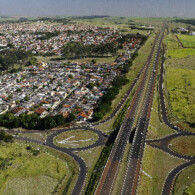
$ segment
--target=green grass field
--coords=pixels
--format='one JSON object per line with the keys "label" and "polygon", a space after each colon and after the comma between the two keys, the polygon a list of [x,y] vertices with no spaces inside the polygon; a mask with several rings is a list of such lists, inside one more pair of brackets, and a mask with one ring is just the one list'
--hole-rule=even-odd
{"label": "green grass field", "polygon": [[[55,190],[56,187],[61,180],[67,175],[69,171],[66,163],[46,153],[41,152],[36,156],[33,155],[31,150],[26,150],[27,144],[9,143],[10,144],[0,145],[0,170],[1,168],[0,175],[0,194],[9,195],[13,194],[17,195],[24,194],[22,195],[39,194],[52,194]],[[33,147],[33,149],[37,149],[39,147]]]}
{"label": "green grass field", "polygon": [[169,102],[170,100],[172,110],[175,116],[178,118],[188,122],[193,123],[195,122],[195,74],[195,70],[179,69],[172,68],[168,68],[167,72],[166,73],[167,76],[166,85],[169,92]]}
{"label": "green grass field", "polygon": [[59,147],[72,148],[77,148],[84,147],[90,145],[94,143],[98,140],[98,135],[92,131],[86,130],[71,130],[73,131],[69,131],[62,133],[55,137],[54,141],[56,145],[61,146]]}
{"label": "green grass field", "polygon": [[173,195],[194,195],[195,189],[194,172],[195,174],[195,165],[193,165],[183,170],[182,171],[178,176],[176,180],[176,183],[174,187]]}
{"label": "green grass field", "polygon": [[179,137],[172,140],[170,144],[172,144],[168,147],[170,147],[170,149],[180,154],[190,156],[195,156],[195,136],[181,136],[183,137]]}
{"label": "green grass field", "polygon": [[180,40],[184,47],[195,47],[195,36],[185,35],[178,35],[179,40]]}
{"label": "green grass field", "polygon": [[181,49],[169,50],[169,54],[168,52],[169,57],[174,58],[183,58],[191,56],[195,56],[195,49],[189,48],[183,48],[185,49]]}
{"label": "green grass field", "polygon": [[143,159],[142,170],[140,178],[140,180],[138,188],[138,195],[154,195],[161,194],[162,188],[165,180],[169,172],[175,167],[185,162],[186,161],[176,158],[175,158],[159,150],[146,145],[146,146]]}

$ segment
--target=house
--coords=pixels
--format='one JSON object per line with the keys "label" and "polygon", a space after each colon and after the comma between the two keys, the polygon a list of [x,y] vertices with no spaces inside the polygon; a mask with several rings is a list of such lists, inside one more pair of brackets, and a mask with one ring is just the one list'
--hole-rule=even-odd
{"label": "house", "polygon": [[48,112],[47,113],[46,108],[41,107],[36,110],[35,111],[36,115],[37,114],[42,118],[46,116]]}

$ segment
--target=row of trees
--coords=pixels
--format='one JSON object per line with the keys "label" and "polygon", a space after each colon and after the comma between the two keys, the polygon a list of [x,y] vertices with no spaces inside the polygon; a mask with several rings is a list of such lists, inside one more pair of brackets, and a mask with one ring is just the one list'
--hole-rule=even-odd
{"label": "row of trees", "polygon": [[98,106],[97,107],[94,111],[93,117],[94,121],[97,121],[102,119],[105,114],[111,110],[111,105],[113,100],[115,99],[119,92],[122,86],[128,83],[130,81],[125,77],[127,76],[118,76],[113,80],[112,85],[112,87],[108,89],[106,93],[102,96],[102,98],[100,102],[98,102]]}
{"label": "row of trees", "polygon": [[108,43],[97,45],[84,45],[83,43],[79,42],[68,42],[64,47],[62,51],[62,54],[65,59],[70,59],[86,57],[101,56],[112,54],[110,55],[116,55],[116,54],[118,50],[118,46],[116,43],[112,42],[113,43]]}
{"label": "row of trees", "polygon": [[17,128],[21,127],[27,129],[37,129],[41,130],[50,129],[55,127],[64,125],[71,122],[75,120],[75,115],[72,113],[71,112],[67,118],[64,118],[61,114],[54,116],[47,116],[43,118],[41,118],[36,114],[34,113],[29,115],[23,114],[19,115],[21,116],[16,116],[13,114],[9,112],[6,113],[0,116],[0,126],[3,126],[9,128]]}

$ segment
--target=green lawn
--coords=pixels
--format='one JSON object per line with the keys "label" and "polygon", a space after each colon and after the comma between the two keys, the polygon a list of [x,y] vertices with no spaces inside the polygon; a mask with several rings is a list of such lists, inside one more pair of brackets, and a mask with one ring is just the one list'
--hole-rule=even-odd
{"label": "green lawn", "polygon": [[84,147],[90,145],[94,143],[98,140],[98,135],[92,131],[86,130],[71,130],[73,131],[69,131],[62,133],[55,137],[54,142],[55,140],[55,144],[61,147],[70,148],[77,148]]}
{"label": "green lawn", "polygon": [[171,107],[173,112],[176,117],[183,120],[187,122],[194,123],[195,121],[195,74],[195,70],[179,69],[172,68],[168,68],[166,75],[167,75],[166,84],[169,94],[169,100],[171,104]]}
{"label": "green lawn", "polygon": [[144,153],[142,168],[139,185],[138,188],[138,195],[156,195],[161,194],[162,188],[165,180],[169,172],[175,167],[179,165],[184,163],[186,161],[176,158],[175,158],[159,150],[146,145]]}
{"label": "green lawn", "polygon": [[[195,189],[195,183],[194,179],[195,171],[195,165],[191,165],[193,166],[188,167],[183,170],[182,171],[178,176],[176,180],[176,182],[174,188],[173,195],[194,195]],[[185,194],[184,192],[185,190]]]}
{"label": "green lawn", "polygon": [[195,156],[195,136],[181,136],[183,137],[178,137],[172,140],[170,144],[172,144],[168,147],[174,151],[180,154],[190,156]]}
{"label": "green lawn", "polygon": [[[31,150],[26,150],[26,144],[14,143],[8,143],[10,144],[0,145],[0,170],[1,168],[0,175],[0,194],[8,195],[13,194],[19,195],[21,194],[26,195],[35,194],[52,194],[55,190],[56,186],[63,180],[66,175],[68,175],[69,170],[67,164],[61,160],[42,152],[36,156],[33,155]],[[33,147],[33,149],[37,149],[39,147]]]}
{"label": "green lawn", "polygon": [[195,47],[195,36],[185,35],[178,35],[179,40],[180,40],[184,47]]}

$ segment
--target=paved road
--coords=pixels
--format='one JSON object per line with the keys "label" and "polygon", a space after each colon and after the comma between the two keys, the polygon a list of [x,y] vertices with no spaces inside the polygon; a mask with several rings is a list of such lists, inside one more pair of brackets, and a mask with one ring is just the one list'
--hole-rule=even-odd
{"label": "paved road", "polygon": [[150,78],[145,97],[144,102],[138,124],[136,128],[135,136],[134,137],[132,146],[128,161],[128,165],[123,185],[121,194],[126,195],[135,195],[136,193],[139,176],[142,160],[147,132],[150,116],[151,109],[153,100],[155,86],[157,74],[159,60],[160,58],[160,51],[162,40],[163,39],[165,26],[164,26],[162,31],[161,33],[160,40],[158,44],[158,48],[155,56],[153,72]]}
{"label": "paved road", "polygon": [[[169,149],[169,146],[168,146],[171,140],[177,137],[184,136],[195,136],[195,133],[188,132],[184,130],[183,130],[176,126],[170,123],[170,122],[167,115],[167,111],[164,98],[163,87],[163,81],[164,65],[164,61],[165,59],[163,55],[163,59],[161,65],[161,69],[159,83],[159,88],[160,102],[161,108],[162,118],[165,124],[179,133],[175,134],[169,135],[163,138],[154,140],[147,140],[147,143],[151,146],[159,149],[164,151],[165,152],[178,158],[180,158],[188,160],[189,161],[185,163],[181,165],[180,165],[171,171],[167,177],[164,184],[162,191],[162,195],[171,195],[172,193],[176,177],[181,171],[187,167],[192,165],[195,164],[195,157],[182,155],[175,152]],[[161,143],[157,145],[155,143]]]}
{"label": "paved road", "polygon": [[103,172],[102,176],[100,180],[97,188],[95,194],[98,195],[106,195],[111,194],[112,189],[117,173],[119,166],[123,156],[124,150],[129,139],[133,124],[135,115],[137,111],[137,108],[140,102],[141,97],[143,94],[144,88],[146,84],[146,78],[148,77],[152,58],[156,44],[157,44],[158,36],[157,36],[154,42],[154,45],[149,56],[146,65],[145,63],[146,68],[142,75],[141,76],[141,80],[135,93],[130,106],[127,112],[127,114],[120,129],[115,142],[108,160]]}
{"label": "paved road", "polygon": [[165,181],[162,192],[162,195],[172,195],[173,188],[174,186],[175,180],[178,174],[184,169],[194,164],[195,164],[195,159],[191,161],[189,161],[177,167],[171,171]]}

